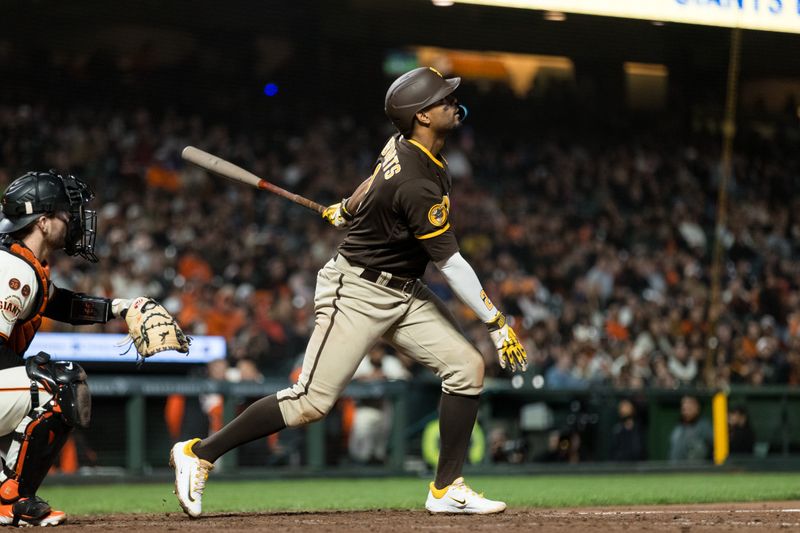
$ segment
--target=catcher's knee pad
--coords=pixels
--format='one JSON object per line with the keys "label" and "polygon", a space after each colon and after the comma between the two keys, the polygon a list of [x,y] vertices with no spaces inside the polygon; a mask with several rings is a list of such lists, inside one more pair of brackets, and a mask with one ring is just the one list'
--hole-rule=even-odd
{"label": "catcher's knee pad", "polygon": [[[52,395],[52,399],[43,407],[60,414],[67,425],[85,428],[89,426],[91,414],[91,398],[87,382],[87,375],[80,365],[72,362],[56,361],[51,361],[48,354],[42,352],[26,360],[26,370],[33,383],[40,385]],[[38,407],[38,395],[32,384],[32,411]]]}
{"label": "catcher's knee pad", "polygon": [[288,427],[296,427],[320,420],[329,412],[335,403],[337,398],[333,396],[328,397],[312,389],[307,391],[302,385],[296,385],[278,392],[277,396],[278,402],[284,421]]}
{"label": "catcher's knee pad", "polygon": [[20,423],[12,434],[12,442],[7,454],[0,477],[0,502],[7,504],[14,502],[21,498],[33,497],[50,469],[67,438],[71,429],[59,412],[47,408],[40,408],[31,411]]}

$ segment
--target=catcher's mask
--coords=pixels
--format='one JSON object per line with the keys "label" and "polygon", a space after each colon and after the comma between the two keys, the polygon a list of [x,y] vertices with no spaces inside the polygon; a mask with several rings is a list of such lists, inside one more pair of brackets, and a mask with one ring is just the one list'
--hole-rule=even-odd
{"label": "catcher's mask", "polygon": [[[399,131],[405,136],[409,136],[412,132],[416,113],[423,110],[448,96],[455,91],[461,81],[460,77],[446,79],[436,70],[430,67],[420,67],[404,74],[394,81],[387,91],[385,99],[385,112]],[[465,106],[459,106],[459,113],[462,119],[466,117],[466,110]]]}
{"label": "catcher's mask", "polygon": [[4,193],[1,201],[3,218],[0,222],[0,234],[14,233],[31,225],[42,215],[52,215],[63,210],[70,215],[64,249],[67,254],[73,256],[78,255],[92,262],[98,262],[94,250],[96,235],[96,210],[85,209],[85,205],[95,196],[87,184],[71,175],[61,175],[51,170],[47,172],[30,172],[14,180]]}

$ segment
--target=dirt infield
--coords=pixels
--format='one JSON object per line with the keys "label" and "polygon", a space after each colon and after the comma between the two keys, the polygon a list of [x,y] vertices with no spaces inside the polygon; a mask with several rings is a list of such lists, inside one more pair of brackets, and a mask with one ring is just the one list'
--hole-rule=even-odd
{"label": "dirt infield", "polygon": [[137,515],[74,516],[58,532],[122,530],[132,533],[140,532],[169,531],[284,532],[296,533],[321,532],[345,532],[376,533],[414,531],[437,532],[535,532],[539,533],[588,531],[607,532],[626,532],[635,531],[688,533],[693,532],[744,530],[763,531],[783,531],[800,528],[800,502],[759,502],[761,503],[599,508],[512,510],[493,516],[432,516],[423,511],[385,511],[353,512],[212,514],[194,521],[179,513]]}

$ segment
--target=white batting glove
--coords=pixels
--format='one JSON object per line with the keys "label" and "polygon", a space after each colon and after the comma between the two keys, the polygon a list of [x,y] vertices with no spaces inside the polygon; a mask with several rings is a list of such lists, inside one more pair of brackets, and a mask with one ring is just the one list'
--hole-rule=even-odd
{"label": "white batting glove", "polygon": [[495,345],[498,355],[500,365],[504,370],[509,364],[512,371],[520,370],[521,372],[527,370],[527,354],[525,348],[519,341],[514,331],[506,322],[506,318],[502,313],[498,312],[492,320],[486,323],[491,338]]}
{"label": "white batting glove", "polygon": [[349,226],[353,219],[353,215],[346,210],[344,206],[346,199],[341,200],[343,201],[331,205],[324,209],[321,217],[336,228],[340,228]]}
{"label": "white batting glove", "polygon": [[120,318],[124,318],[123,314],[127,312],[127,311],[133,303],[133,299],[113,299],[111,303],[111,312],[113,317]]}

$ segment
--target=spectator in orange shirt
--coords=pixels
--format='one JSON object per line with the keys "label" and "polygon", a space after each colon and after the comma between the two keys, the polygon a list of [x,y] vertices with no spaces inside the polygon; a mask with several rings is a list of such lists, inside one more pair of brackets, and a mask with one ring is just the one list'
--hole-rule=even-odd
{"label": "spectator in orange shirt", "polygon": [[231,341],[241,328],[245,325],[246,313],[241,307],[236,305],[234,301],[234,287],[227,285],[218,290],[214,296],[214,302],[206,315],[207,335],[214,335],[223,336],[227,341]]}

